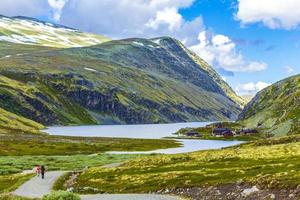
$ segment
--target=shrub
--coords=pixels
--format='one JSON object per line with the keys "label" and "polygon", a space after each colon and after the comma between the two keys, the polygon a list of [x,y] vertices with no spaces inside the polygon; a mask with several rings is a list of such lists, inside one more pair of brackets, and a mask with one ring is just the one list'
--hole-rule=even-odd
{"label": "shrub", "polygon": [[69,192],[65,191],[54,191],[49,194],[44,196],[42,200],[80,200],[80,199],[79,195]]}
{"label": "shrub", "polygon": [[0,194],[0,199],[3,200],[29,200],[29,199],[24,197],[20,197],[8,194]]}

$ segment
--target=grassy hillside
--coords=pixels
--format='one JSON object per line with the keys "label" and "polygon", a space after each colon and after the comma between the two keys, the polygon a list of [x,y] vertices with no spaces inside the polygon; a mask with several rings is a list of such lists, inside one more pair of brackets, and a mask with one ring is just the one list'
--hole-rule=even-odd
{"label": "grassy hillside", "polygon": [[[286,198],[289,194],[288,190],[299,187],[300,175],[298,172],[300,165],[300,144],[299,137],[289,137],[273,140],[260,141],[235,147],[218,150],[213,150],[197,152],[188,154],[168,155],[157,157],[149,157],[127,162],[121,167],[110,169],[101,168],[101,167],[92,168],[80,175],[75,186],[75,190],[82,193],[92,193],[96,192],[113,193],[143,193],[159,191],[173,192],[178,190],[178,194],[184,195],[193,192],[192,196],[199,198],[202,194],[212,199],[226,195],[229,199],[241,199],[240,193],[229,189],[234,187],[241,188],[247,187],[255,185],[262,190],[264,188],[284,191]],[[209,193],[203,194],[198,193],[206,188]],[[218,194],[214,194],[215,188],[221,187]]]}
{"label": "grassy hillside", "polygon": [[22,44],[38,45],[43,46],[58,47],[63,48],[76,47],[89,46],[101,43],[110,40],[103,36],[88,33],[84,33],[77,30],[71,28],[49,23],[26,17],[6,17],[0,15],[0,41],[4,41]]}
{"label": "grassy hillside", "polygon": [[276,136],[280,136],[292,133],[298,133],[300,129],[300,75],[297,75],[278,82],[270,86],[258,93],[244,109],[239,116],[239,121],[240,121],[248,126],[253,127],[261,124],[264,128],[268,129],[268,133],[274,134]]}
{"label": "grassy hillside", "polygon": [[[40,129],[44,128],[44,126],[33,121],[19,116],[15,114],[9,112],[5,110],[0,108],[0,135],[5,134],[16,134],[25,133],[38,134],[40,133]],[[3,140],[3,136],[1,136],[2,138]]]}
{"label": "grassy hillside", "polygon": [[75,124],[150,123],[194,121],[209,121],[233,119],[239,114],[242,101],[211,67],[201,59],[189,51],[179,42],[171,38],[164,37],[151,40],[141,39],[132,39],[112,41],[89,47],[65,49],[58,49],[46,47],[24,45],[4,42],[0,43],[2,51],[0,62],[0,107],[14,113],[46,125],[55,124]]}

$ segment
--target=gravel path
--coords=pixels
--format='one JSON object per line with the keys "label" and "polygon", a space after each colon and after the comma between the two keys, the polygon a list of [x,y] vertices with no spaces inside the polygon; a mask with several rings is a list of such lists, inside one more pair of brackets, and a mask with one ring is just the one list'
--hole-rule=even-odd
{"label": "gravel path", "polygon": [[34,177],[19,187],[13,194],[20,196],[22,196],[32,198],[39,198],[43,197],[43,195],[50,193],[52,187],[55,181],[66,172],[60,171],[53,171],[51,172],[46,172],[45,174],[45,178],[43,179],[40,177]]}
{"label": "gravel path", "polygon": [[[31,198],[42,198],[45,194],[49,194],[54,183],[57,179],[65,173],[66,172],[60,171],[53,171],[51,172],[47,172],[45,175],[45,179],[41,179],[41,177],[34,177],[20,186],[17,190],[12,193],[19,196],[21,196]],[[84,200],[139,200],[181,200],[181,198],[174,196],[166,195],[144,194],[97,194],[93,195],[81,195],[81,199]],[[117,163],[105,166],[106,167],[115,167],[120,165],[122,163]]]}

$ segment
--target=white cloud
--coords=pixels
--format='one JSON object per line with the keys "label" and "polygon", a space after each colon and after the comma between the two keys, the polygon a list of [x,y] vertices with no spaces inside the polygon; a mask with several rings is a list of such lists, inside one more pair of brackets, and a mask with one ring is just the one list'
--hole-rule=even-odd
{"label": "white cloud", "polygon": [[182,24],[183,20],[182,16],[179,14],[176,8],[165,8],[164,10],[160,11],[157,12],[155,18],[149,20],[146,24],[146,26],[147,26],[154,29],[155,30],[157,30],[161,24],[166,24],[168,27],[169,31],[171,31],[178,30]]}
{"label": "white cloud", "polygon": [[0,3],[0,14],[8,16],[23,16],[34,17],[39,16],[48,17],[54,19],[55,21],[59,21],[62,9],[67,2],[69,0],[1,0]]}
{"label": "white cloud", "polygon": [[44,15],[47,11],[47,1],[43,0],[0,0],[0,13],[1,15],[12,16],[27,16],[32,17]]}
{"label": "white cloud", "polygon": [[192,4],[194,0],[134,0],[134,4],[132,0],[88,0],[69,0],[67,4],[63,8],[60,22],[65,25],[77,28],[84,31],[93,32],[106,35],[113,38],[140,37],[154,37],[166,35],[175,37],[183,41],[188,45],[194,44],[197,40],[198,32],[204,29],[201,17],[199,17],[191,21],[186,21],[179,12],[180,8],[188,7]]}
{"label": "white cloud", "polygon": [[236,15],[236,19],[241,21],[242,24],[258,23],[262,23],[266,26],[272,29],[279,28],[289,29],[296,28],[300,23],[300,4],[299,0],[239,0],[238,5],[238,11]]}
{"label": "white cloud", "polygon": [[253,95],[265,88],[271,85],[271,84],[265,82],[259,81],[258,82],[254,83],[256,82],[251,82],[243,84],[238,84],[238,85],[235,90],[236,90],[237,94],[242,95]]}
{"label": "white cloud", "polygon": [[216,35],[209,33],[205,31],[201,31],[198,36],[199,44],[191,46],[191,49],[210,64],[214,66],[220,67],[228,71],[239,72],[252,72],[265,70],[267,68],[267,64],[263,62],[250,61],[246,60],[242,54],[236,50],[236,45],[229,37],[222,35]]}
{"label": "white cloud", "polygon": [[[214,35],[206,32],[201,16],[198,17],[191,21],[188,21],[180,14],[179,9],[191,6],[195,0],[134,0],[134,4],[132,0],[31,0],[0,0],[0,10],[11,10],[8,8],[18,8],[18,5],[22,5],[26,11],[14,10],[15,15],[24,14],[30,16],[36,16],[40,15],[49,17],[52,13],[52,18],[56,20],[61,24],[76,28],[83,31],[99,33],[114,38],[141,37],[157,37],[166,35],[174,37],[182,41],[205,60],[214,66],[230,71],[250,72],[257,71],[262,71],[268,67],[264,62],[249,61],[237,50],[236,45],[230,38],[224,35]],[[29,2],[27,6],[25,2]]]}
{"label": "white cloud", "polygon": [[50,6],[53,10],[53,18],[55,21],[59,21],[60,20],[61,12],[63,8],[68,1],[69,0],[48,0],[49,7]]}
{"label": "white cloud", "polygon": [[296,73],[295,69],[294,68],[290,66],[287,66],[283,68],[285,69],[285,70],[288,75],[292,75]]}

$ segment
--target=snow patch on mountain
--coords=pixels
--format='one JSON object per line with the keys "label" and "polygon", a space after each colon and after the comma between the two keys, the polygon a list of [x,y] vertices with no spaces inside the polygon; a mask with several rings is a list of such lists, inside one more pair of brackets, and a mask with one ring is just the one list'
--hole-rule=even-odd
{"label": "snow patch on mountain", "polygon": [[84,33],[74,29],[61,26],[28,18],[16,17],[4,17],[0,16],[0,41],[5,41],[15,43],[35,45],[41,45],[45,46],[65,48],[74,47],[79,47],[95,45],[110,40],[103,36],[98,35],[89,33]]}
{"label": "snow patch on mountain", "polygon": [[133,44],[135,44],[141,46],[146,46],[142,43],[134,41]]}
{"label": "snow patch on mountain", "polygon": [[83,68],[88,71],[97,72],[97,70],[90,68]]}

